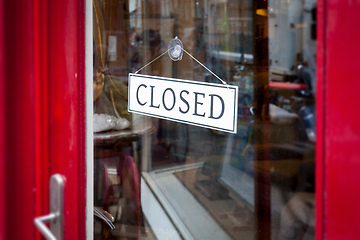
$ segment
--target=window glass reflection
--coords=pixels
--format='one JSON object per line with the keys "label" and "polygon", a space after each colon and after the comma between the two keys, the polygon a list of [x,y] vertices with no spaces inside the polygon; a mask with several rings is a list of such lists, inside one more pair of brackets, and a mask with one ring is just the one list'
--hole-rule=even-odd
{"label": "window glass reflection", "polygon": [[[126,0],[93,0],[94,82],[94,200],[97,211],[94,230],[95,239],[121,239],[126,238],[161,239],[175,238],[214,239],[314,239],[315,146],[316,30],[316,0],[189,0],[185,1],[171,0],[154,1]],[[128,74],[133,73],[145,66],[139,73],[150,75],[214,83],[222,83],[185,53],[180,61],[172,61],[167,54],[146,66],[168,49],[168,44],[176,35],[181,39],[184,49],[229,84],[239,86],[237,135],[131,113],[127,111]]]}

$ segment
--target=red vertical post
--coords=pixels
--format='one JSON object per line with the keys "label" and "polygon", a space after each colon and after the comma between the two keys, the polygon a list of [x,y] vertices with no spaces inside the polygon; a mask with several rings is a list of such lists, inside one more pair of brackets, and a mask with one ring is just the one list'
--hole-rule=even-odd
{"label": "red vertical post", "polygon": [[[49,181],[50,176],[49,171],[49,114],[48,87],[48,41],[47,13],[48,7],[47,0],[34,0],[34,75],[35,79],[34,86],[34,93],[35,137],[35,171],[36,201],[36,210],[35,215],[39,216],[47,214],[49,210]],[[40,239],[40,235],[37,231],[37,239]]]}
{"label": "red vertical post", "polygon": [[4,109],[3,113],[4,121],[4,168],[5,188],[1,195],[5,196],[5,207],[4,211],[5,221],[5,239],[25,239],[34,238],[35,234],[35,230],[33,222],[36,206],[35,201],[36,191],[34,179],[35,178],[34,129],[35,120],[34,115],[34,51],[33,47],[34,41],[33,16],[33,1],[18,0],[16,1],[4,1],[2,5],[3,9],[2,22],[4,26],[2,38],[3,38],[4,50],[1,55],[4,57],[3,74],[4,93],[3,98]]}
{"label": "red vertical post", "polygon": [[[4,54],[0,54],[0,193],[6,192],[5,191],[5,97],[4,99],[5,93],[5,76],[4,72],[5,66],[5,58]],[[4,27],[5,23],[4,22],[4,0],[0,0],[0,16],[2,16],[0,22],[0,53],[4,53],[5,49],[4,44],[4,35],[5,37]],[[5,214],[1,214],[0,217],[0,239],[5,239]],[[0,213],[5,213],[5,194],[0,194]]]}
{"label": "red vertical post", "polygon": [[317,166],[316,213],[316,239],[358,239],[360,235],[360,230],[358,226],[360,211],[358,206],[360,199],[360,194],[358,190],[360,163],[360,130],[358,104],[360,100],[360,70],[359,66],[360,46],[358,42],[360,34],[356,27],[360,20],[360,1],[330,0],[329,1],[319,0],[318,5],[318,44],[317,59],[318,63],[317,108],[317,147],[316,162]]}
{"label": "red vertical post", "polygon": [[85,30],[85,1],[74,1],[24,0],[6,1],[0,0],[0,52],[0,91],[0,213],[0,239],[33,239],[39,236],[33,222],[34,217],[48,213],[48,198],[49,176],[54,173],[62,173],[67,180],[65,188],[65,239],[86,239],[86,195],[85,126]]}
{"label": "red vertical post", "polygon": [[326,47],[324,32],[325,34],[324,11],[324,0],[319,0],[317,3],[317,49],[316,53],[317,65],[317,76],[316,107],[316,175],[315,173],[316,181],[316,192],[315,227],[315,236],[316,240],[324,239],[324,222],[325,218],[324,211],[324,202],[325,192],[324,188],[325,182],[324,175],[325,167],[324,156],[325,152],[324,145],[325,134],[324,136],[325,128],[325,90],[325,78],[326,78],[324,69],[325,67],[325,58],[326,60],[325,51]]}
{"label": "red vertical post", "polygon": [[52,174],[57,173],[63,174],[66,178],[65,187],[65,199],[64,203],[65,211],[65,239],[85,239],[86,235],[85,227],[86,199],[86,170],[85,147],[85,39],[85,10],[84,1],[62,0],[48,1],[49,7],[49,20],[48,24],[49,28],[49,73],[48,77],[49,91],[49,148],[50,170]]}

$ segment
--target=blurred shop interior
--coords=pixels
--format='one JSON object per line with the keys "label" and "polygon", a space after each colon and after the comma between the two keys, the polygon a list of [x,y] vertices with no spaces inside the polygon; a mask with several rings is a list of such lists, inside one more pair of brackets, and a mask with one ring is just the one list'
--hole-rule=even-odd
{"label": "blurred shop interior", "polygon": [[[314,239],[315,227],[315,135],[316,43],[316,0],[97,0],[93,0],[94,138],[94,202],[95,206],[94,239]],[[168,42],[177,36],[182,41],[184,49],[227,83],[239,87],[238,104],[238,121],[236,134],[145,116],[128,112],[128,74],[135,72],[168,50]],[[186,54],[178,61],[173,61],[165,54],[141,70],[140,74],[221,84],[217,78]]]}

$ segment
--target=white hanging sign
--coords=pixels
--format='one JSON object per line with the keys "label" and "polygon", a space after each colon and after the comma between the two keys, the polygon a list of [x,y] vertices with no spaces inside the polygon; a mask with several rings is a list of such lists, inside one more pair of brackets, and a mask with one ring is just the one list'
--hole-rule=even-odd
{"label": "white hanging sign", "polygon": [[202,82],[145,75],[135,74],[129,74],[128,103],[128,111],[131,112],[149,116],[193,125],[233,133],[237,133],[238,88],[239,87],[228,85]]}

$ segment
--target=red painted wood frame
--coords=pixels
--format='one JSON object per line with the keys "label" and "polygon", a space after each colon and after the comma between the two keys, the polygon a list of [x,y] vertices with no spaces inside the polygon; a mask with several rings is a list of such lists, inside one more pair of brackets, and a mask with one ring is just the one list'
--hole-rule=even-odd
{"label": "red painted wood frame", "polygon": [[[5,206],[5,150],[5,103],[4,99],[5,93],[5,87],[4,72],[5,66],[4,45],[5,47],[4,40],[4,30],[5,24],[4,17],[0,21],[0,212],[4,214],[1,214],[0,215],[0,238],[5,240],[5,220],[6,216],[5,211],[6,207]],[[0,16],[4,16],[4,4],[4,0],[0,0]]]}
{"label": "red painted wood frame", "polygon": [[86,202],[85,119],[85,1],[61,0],[20,0],[8,1],[0,0],[0,11],[0,53],[0,90],[0,164],[0,213],[0,239],[34,239],[40,236],[33,223],[33,217],[48,214],[48,184],[50,174],[61,173],[66,177],[65,194],[65,239],[86,239],[85,212]]}
{"label": "red painted wood frame", "polygon": [[360,1],[326,0],[318,0],[317,31],[318,42],[317,53],[317,107],[316,111],[317,123],[316,129],[317,133],[316,176],[316,239],[359,239],[360,233],[359,221],[360,211],[360,193],[358,185],[360,181],[360,112],[358,108],[360,101],[360,33],[358,25],[360,24]]}

